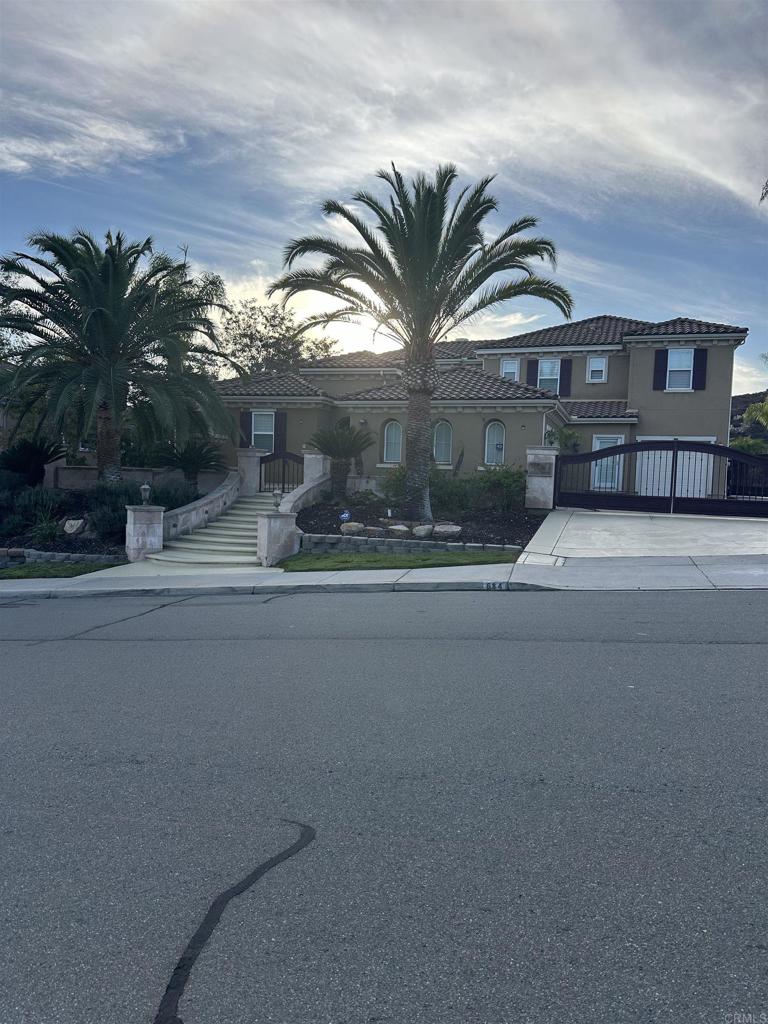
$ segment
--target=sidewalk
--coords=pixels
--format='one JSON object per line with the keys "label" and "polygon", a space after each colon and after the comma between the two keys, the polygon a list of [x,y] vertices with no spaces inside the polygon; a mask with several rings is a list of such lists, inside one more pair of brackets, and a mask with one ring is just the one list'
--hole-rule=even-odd
{"label": "sidewalk", "polygon": [[728,556],[617,558],[569,558],[563,565],[499,564],[437,568],[289,573],[262,569],[189,571],[185,573],[154,575],[144,573],[109,575],[115,570],[105,570],[72,579],[0,580],[0,601],[101,596],[181,596],[228,594],[268,594],[357,592],[561,590],[606,591],[768,589],[768,555]]}

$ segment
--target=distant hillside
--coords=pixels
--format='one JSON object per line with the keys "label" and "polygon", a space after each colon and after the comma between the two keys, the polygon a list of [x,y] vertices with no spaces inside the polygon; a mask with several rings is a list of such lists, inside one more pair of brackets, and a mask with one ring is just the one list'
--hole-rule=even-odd
{"label": "distant hillside", "polygon": [[765,401],[768,394],[768,390],[752,393],[732,396],[731,405],[731,425],[732,437],[744,436],[762,439],[768,439],[768,429],[758,424],[743,424],[743,415],[748,406],[755,403]]}

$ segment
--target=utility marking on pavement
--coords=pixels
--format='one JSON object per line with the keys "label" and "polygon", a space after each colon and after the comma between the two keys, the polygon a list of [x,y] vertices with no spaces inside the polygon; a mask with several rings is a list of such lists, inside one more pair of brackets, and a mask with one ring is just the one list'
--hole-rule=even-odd
{"label": "utility marking on pavement", "polygon": [[230,901],[248,890],[266,873],[284,861],[298,854],[316,838],[316,830],[310,826],[296,821],[285,819],[286,823],[298,826],[301,835],[293,844],[257,866],[254,870],[214,899],[201,923],[187,945],[172,974],[153,1024],[184,1024],[178,1015],[179,1004],[194,965],[214,931]]}

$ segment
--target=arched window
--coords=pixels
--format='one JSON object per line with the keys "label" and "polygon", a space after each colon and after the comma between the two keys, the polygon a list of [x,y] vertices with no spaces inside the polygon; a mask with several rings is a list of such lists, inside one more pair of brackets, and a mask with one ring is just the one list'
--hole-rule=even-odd
{"label": "arched window", "polygon": [[504,463],[505,431],[504,424],[499,421],[492,421],[486,426],[485,437],[485,463],[488,465],[499,465]]}
{"label": "arched window", "polygon": [[383,462],[396,464],[401,462],[402,434],[402,429],[400,423],[394,420],[390,420],[384,425],[383,442]]}
{"label": "arched window", "polygon": [[451,464],[452,460],[452,429],[451,425],[448,421],[442,420],[434,424],[433,433],[433,455],[435,463],[442,465]]}

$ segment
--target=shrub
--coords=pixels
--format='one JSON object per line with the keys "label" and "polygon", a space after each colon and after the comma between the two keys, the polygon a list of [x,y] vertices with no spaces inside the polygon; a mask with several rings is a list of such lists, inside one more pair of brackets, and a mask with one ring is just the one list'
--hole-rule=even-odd
{"label": "shrub", "polygon": [[0,454],[0,469],[23,475],[28,486],[35,486],[43,482],[46,464],[64,456],[67,452],[59,443],[42,439],[35,440],[25,439],[19,441]]}
{"label": "shrub", "polygon": [[37,488],[27,488],[15,495],[14,512],[21,517],[26,524],[30,526],[40,519],[54,519],[58,516],[65,514],[68,502],[67,492],[45,489]]}
{"label": "shrub", "polygon": [[0,520],[0,538],[5,539],[23,534],[27,530],[27,525],[23,519],[16,514],[3,516]]}
{"label": "shrub", "polygon": [[23,474],[0,468],[0,490],[5,491],[17,491],[28,485],[26,484],[26,476]]}
{"label": "shrub", "polygon": [[526,478],[524,470],[503,466],[489,468],[472,478],[475,485],[474,508],[478,510],[491,509],[501,511],[508,511],[524,507],[526,483]]}
{"label": "shrub", "polygon": [[58,524],[56,519],[40,515],[36,520],[30,531],[30,535],[34,544],[52,543],[56,538],[58,530]]}
{"label": "shrub", "polygon": [[399,467],[389,470],[384,474],[383,487],[384,497],[388,505],[397,508],[401,507],[405,502],[405,466],[399,466]]}
{"label": "shrub", "polygon": [[127,514],[124,506],[101,505],[92,509],[88,516],[90,526],[101,540],[119,542],[124,540]]}
{"label": "shrub", "polygon": [[181,507],[196,500],[198,496],[197,488],[194,484],[169,482],[152,487],[149,500],[152,504],[161,505],[169,510]]}

